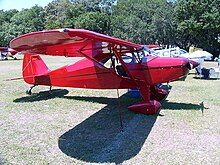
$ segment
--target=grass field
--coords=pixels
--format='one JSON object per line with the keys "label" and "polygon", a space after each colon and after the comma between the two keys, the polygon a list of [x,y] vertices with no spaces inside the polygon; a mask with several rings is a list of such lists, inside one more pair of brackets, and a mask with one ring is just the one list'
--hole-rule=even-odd
{"label": "grass field", "polygon": [[[184,81],[171,82],[172,89],[168,97],[165,101],[161,102],[162,108],[159,115],[148,116],[140,114],[136,114],[127,110],[128,106],[139,101],[141,99],[129,98],[126,90],[120,90],[121,108],[123,112],[123,118],[124,132],[120,132],[119,116],[117,106],[117,90],[94,90],[63,88],[53,88],[52,95],[48,97],[48,87],[37,87],[33,89],[33,96],[28,96],[25,92],[29,86],[22,81],[2,81],[8,78],[17,77],[21,77],[21,60],[11,60],[7,61],[0,61],[0,164],[56,164],[94,164],[98,163],[109,164],[202,164],[220,165],[220,81],[213,78],[209,80],[204,80],[196,77],[193,70]],[[73,59],[57,58],[45,58],[46,62],[52,68],[69,63]],[[213,62],[206,62],[204,65],[208,67],[217,65]],[[200,106],[203,101],[204,107]]]}

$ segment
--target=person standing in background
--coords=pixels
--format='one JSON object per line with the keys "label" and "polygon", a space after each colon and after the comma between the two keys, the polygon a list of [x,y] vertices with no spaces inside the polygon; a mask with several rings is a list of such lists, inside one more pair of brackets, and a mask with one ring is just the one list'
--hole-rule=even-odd
{"label": "person standing in background", "polygon": [[217,63],[218,61],[218,67],[220,67],[220,55],[219,55],[218,59]]}

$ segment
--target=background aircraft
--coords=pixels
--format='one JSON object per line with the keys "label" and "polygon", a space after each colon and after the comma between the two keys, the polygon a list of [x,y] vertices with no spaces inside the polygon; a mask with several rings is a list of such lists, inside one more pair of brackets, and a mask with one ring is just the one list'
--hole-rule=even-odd
{"label": "background aircraft", "polygon": [[15,55],[17,52],[13,49],[6,47],[0,47],[1,60],[8,60],[8,57],[10,57],[16,60],[17,59]]}
{"label": "background aircraft", "polygon": [[164,57],[182,57],[187,58],[196,62],[200,64],[197,66],[197,70],[201,75],[202,70],[202,66],[204,62],[204,60],[212,60],[213,56],[213,55],[206,51],[200,50],[198,50],[191,52],[190,53],[183,49],[178,48],[180,47],[174,47],[176,48],[162,49],[155,49],[154,53],[153,51],[152,53],[157,56]]}

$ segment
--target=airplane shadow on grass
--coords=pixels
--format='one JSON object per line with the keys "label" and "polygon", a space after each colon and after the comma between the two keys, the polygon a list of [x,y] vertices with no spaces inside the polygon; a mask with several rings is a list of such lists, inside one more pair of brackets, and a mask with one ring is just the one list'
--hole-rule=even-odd
{"label": "airplane shadow on grass", "polygon": [[[120,108],[123,113],[123,132],[121,132],[120,127],[118,107],[118,101],[116,98],[96,97],[67,96],[65,95],[69,92],[66,90],[56,89],[51,91],[53,96],[47,97],[48,91],[33,95],[16,99],[14,102],[28,102],[44,100],[57,97],[60,98],[79,100],[87,102],[94,102],[104,104],[106,104],[106,106],[79,124],[73,128],[69,130],[60,136],[58,141],[58,145],[61,151],[67,155],[76,159],[91,163],[114,163],[119,164],[125,161],[130,159],[135,156],[139,153],[143,145],[147,139],[158,117],[163,117],[160,115],[147,115],[137,114],[133,112],[126,110],[128,106],[140,101],[140,98],[130,98],[127,93],[120,97],[120,101],[121,105]],[[197,110],[201,109],[199,105],[179,103],[171,103],[164,101],[162,103],[163,109],[170,109],[176,110],[180,109],[185,110],[193,109]]]}
{"label": "airplane shadow on grass", "polygon": [[[128,106],[140,101],[140,99],[129,98],[128,94],[124,94],[124,95],[120,97],[121,105],[121,109],[123,113],[123,121],[124,131],[120,133],[119,114],[117,104],[118,104],[117,99],[100,97],[90,97],[68,96],[64,96],[64,98],[73,99],[91,102],[96,102],[106,104],[108,105],[82,122],[80,124],[69,130],[59,137],[58,144],[61,151],[67,155],[76,159],[85,161],[91,163],[114,163],[119,164],[125,161],[130,159],[135,156],[139,153],[143,145],[147,139],[156,121],[158,116],[163,117],[160,115],[149,115],[137,114],[133,112],[126,110]],[[164,103],[164,107],[169,106],[169,109],[178,109],[187,110],[192,109],[197,110],[201,109],[199,105],[190,104],[174,103]]]}
{"label": "airplane shadow on grass", "polygon": [[[170,102],[166,100],[160,102],[162,107],[162,109],[177,110],[200,110],[202,109],[201,105],[197,104],[187,103],[180,103]],[[205,109],[207,109],[206,107]]]}
{"label": "airplane shadow on grass", "polygon": [[14,102],[18,103],[19,101],[19,103],[30,102],[40,101],[47,100],[55,98],[60,98],[68,94],[69,92],[68,90],[64,89],[55,89],[51,90],[51,92],[49,95],[49,91],[42,91],[38,93],[33,93],[32,95],[28,95],[20,98],[15,99]]}
{"label": "airplane shadow on grass", "polygon": [[120,129],[120,124],[118,106],[118,102],[117,98],[91,97],[65,96],[63,98],[81,100],[91,102],[96,102],[104,104],[108,104],[106,106],[73,128],[69,130],[59,137],[58,144],[61,151],[67,155],[76,159],[85,161],[91,163],[104,163],[109,162],[118,164],[123,162],[133,157],[138,154],[151,131],[152,128],[158,116],[159,115],[152,115],[148,116],[140,114],[136,114],[127,110],[127,107],[132,104],[141,100],[138,99],[129,98],[127,94],[120,97],[121,104],[120,108],[123,113],[123,133]]}

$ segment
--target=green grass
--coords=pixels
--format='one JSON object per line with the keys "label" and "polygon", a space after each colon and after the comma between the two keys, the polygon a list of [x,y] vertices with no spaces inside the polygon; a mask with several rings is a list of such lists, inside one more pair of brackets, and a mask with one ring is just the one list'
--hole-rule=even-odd
{"label": "green grass", "polygon": [[[220,85],[220,81],[215,79],[207,80],[200,79],[195,77],[194,70],[189,74],[185,81],[178,81],[170,83],[172,89],[166,101],[161,102],[162,108],[159,116],[148,116],[134,113],[127,110],[128,106],[139,101],[140,99],[129,98],[126,94],[127,90],[120,90],[121,100],[121,109],[123,112],[123,117],[124,133],[120,132],[119,116],[117,106],[117,94],[116,90],[95,90],[64,88],[53,88],[51,97],[47,98],[49,88],[39,86],[33,89],[33,95],[28,97],[25,93],[29,86],[22,81],[2,81],[8,78],[21,76],[21,69],[22,61],[8,60],[10,61],[0,61],[0,136],[0,161],[4,164],[83,164],[99,163],[112,164],[118,163],[131,164],[220,164]],[[72,62],[72,58],[64,58],[56,57],[52,58],[44,57],[47,63],[52,69]],[[208,67],[215,66],[215,62],[206,62],[204,65]],[[202,101],[204,105],[203,111],[201,105]]]}

